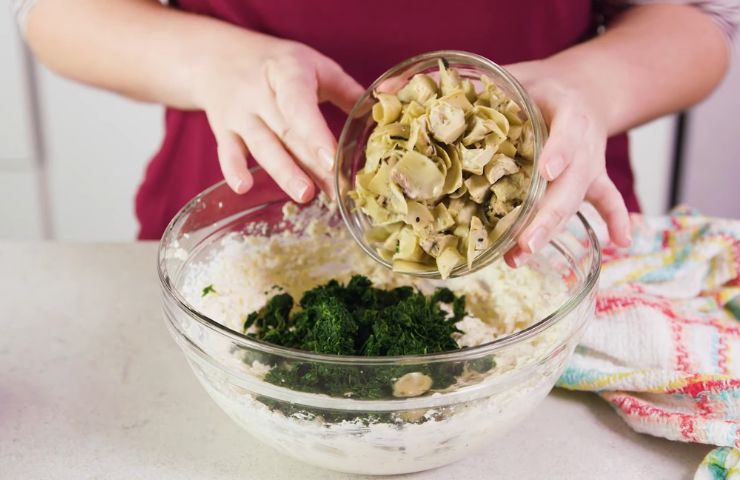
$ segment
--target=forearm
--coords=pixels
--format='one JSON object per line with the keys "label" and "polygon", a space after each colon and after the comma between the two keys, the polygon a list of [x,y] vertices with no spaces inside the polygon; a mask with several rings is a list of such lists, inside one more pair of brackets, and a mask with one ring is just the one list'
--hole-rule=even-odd
{"label": "forearm", "polygon": [[728,65],[728,47],[725,35],[710,17],[693,7],[672,5],[653,5],[632,8],[614,20],[602,35],[553,56],[542,62],[555,74],[568,77],[571,84],[579,88],[600,114],[609,134],[621,132],[662,115],[689,107],[710,93],[723,77]]}
{"label": "forearm", "polygon": [[652,5],[631,8],[615,20],[604,34],[543,60],[526,62],[508,66],[513,75],[519,79],[540,107],[549,127],[549,137],[539,157],[539,173],[550,182],[535,218],[518,239],[516,248],[507,253],[507,263],[520,266],[533,253],[543,248],[573,213],[579,209],[584,199],[592,203],[607,222],[611,239],[619,246],[630,245],[630,223],[624,200],[606,170],[605,149],[608,135],[617,133],[664,114],[685,108],[706,96],[721,79],[727,67],[728,50],[726,34],[707,14],[688,6]]}
{"label": "forearm", "polygon": [[154,0],[122,0],[102,2],[98,0],[40,0],[29,15],[26,34],[30,46],[38,58],[50,68],[72,79],[114,91],[140,100],[157,102],[184,109],[202,108],[194,92],[194,85],[199,71],[208,67],[209,62],[204,60],[230,53],[230,49],[241,48],[250,35],[257,37],[261,35],[244,31],[226,23],[205,17],[185,13],[163,6]]}

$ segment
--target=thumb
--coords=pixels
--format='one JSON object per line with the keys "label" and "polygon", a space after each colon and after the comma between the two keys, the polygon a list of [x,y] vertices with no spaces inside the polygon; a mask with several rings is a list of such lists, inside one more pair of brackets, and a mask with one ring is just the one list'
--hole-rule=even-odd
{"label": "thumb", "polygon": [[327,57],[323,57],[318,63],[317,68],[317,77],[319,85],[319,101],[329,101],[341,109],[346,113],[349,113],[355,104],[363,94],[365,90],[357,81],[348,74],[335,62]]}

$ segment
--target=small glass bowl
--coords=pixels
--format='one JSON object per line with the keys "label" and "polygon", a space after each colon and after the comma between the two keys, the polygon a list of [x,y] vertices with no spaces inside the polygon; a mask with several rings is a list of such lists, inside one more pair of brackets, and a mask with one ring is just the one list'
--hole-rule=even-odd
{"label": "small glass bowl", "polygon": [[[521,206],[520,212],[509,228],[472,262],[471,268],[466,264],[459,265],[451,272],[450,277],[461,276],[478,270],[490,264],[515,245],[516,239],[533,217],[537,203],[544,193],[547,183],[538,173],[539,157],[547,137],[547,128],[539,109],[517,80],[501,66],[479,55],[462,51],[445,50],[426,53],[411,58],[391,68],[371,84],[353,108],[339,138],[336,157],[335,184],[340,212],[352,236],[362,249],[376,261],[388,268],[392,268],[392,263],[382,258],[368,241],[365,234],[372,226],[369,219],[355,204],[349,193],[354,187],[355,176],[364,167],[366,143],[376,124],[372,117],[373,92],[379,89],[389,93],[396,93],[416,74],[425,73],[438,79],[438,62],[441,60],[451,67],[457,69],[463,79],[470,79],[476,87],[480,86],[480,75],[486,75],[513,100],[517,103],[532,124],[534,141],[534,155],[531,181],[527,194]],[[440,278],[440,273],[435,270],[422,272],[402,272],[428,278]]]}

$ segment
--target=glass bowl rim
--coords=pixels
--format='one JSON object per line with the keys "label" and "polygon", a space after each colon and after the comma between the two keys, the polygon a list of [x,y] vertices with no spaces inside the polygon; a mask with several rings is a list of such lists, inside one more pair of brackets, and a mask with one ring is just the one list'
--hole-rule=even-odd
{"label": "glass bowl rim", "polygon": [[[436,353],[412,355],[375,357],[354,355],[341,355],[323,354],[279,346],[249,337],[218,322],[198,311],[188,302],[174,286],[166,266],[167,252],[170,247],[170,237],[174,229],[192,210],[203,198],[219,188],[229,188],[223,180],[198,193],[171,220],[159,241],[157,257],[157,268],[160,286],[164,294],[175,301],[177,307],[201,325],[218,334],[226,337],[241,347],[281,357],[327,364],[386,365],[435,363],[447,361],[462,361],[485,356],[501,350],[511,345],[519,344],[539,334],[558,322],[576,308],[595,287],[600,274],[602,253],[599,242],[595,232],[581,213],[577,212],[575,216],[584,228],[593,252],[593,258],[585,279],[575,294],[566,299],[560,306],[548,315],[524,329],[478,346]],[[232,215],[242,215],[246,210],[258,211],[271,205],[292,200],[286,199],[262,203],[250,209],[244,210]],[[562,255],[563,253],[556,243],[550,242]],[[252,171],[261,169],[255,166]]]}
{"label": "glass bowl rim", "polygon": [[[488,69],[506,80],[508,88],[512,88],[524,102],[521,106],[531,120],[535,137],[540,137],[542,144],[535,142],[535,155],[532,163],[533,176],[519,214],[510,227],[486,250],[475,258],[473,263],[476,268],[470,270],[463,264],[454,268],[451,277],[461,277],[460,272],[471,273],[487,266],[500,257],[502,248],[507,250],[513,246],[512,232],[521,232],[535,213],[535,206],[544,192],[546,182],[539,174],[539,158],[547,136],[544,126],[540,124],[542,117],[538,107],[518,80],[502,66],[481,55],[466,51],[449,49],[425,52],[411,57],[393,66],[383,73],[365,90],[348,115],[338,140],[335,158],[334,179],[334,189],[337,194],[341,191],[340,170],[341,147],[347,142],[348,127],[358,114],[361,107],[367,99],[371,97],[376,87],[384,81],[418,63],[451,59],[458,62],[465,62],[477,68]],[[376,262],[387,268],[392,269],[391,263],[380,256],[362,237],[361,232],[356,231],[352,216],[341,199],[337,197],[338,209],[351,235],[359,247]],[[439,271],[433,270],[426,272],[404,272],[420,278],[441,279]]]}

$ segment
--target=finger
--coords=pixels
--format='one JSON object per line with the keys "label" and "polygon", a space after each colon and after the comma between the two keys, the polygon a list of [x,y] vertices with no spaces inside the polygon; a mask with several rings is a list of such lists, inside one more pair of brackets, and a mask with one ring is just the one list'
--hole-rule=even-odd
{"label": "finger", "polygon": [[247,160],[248,152],[243,142],[238,135],[230,131],[220,132],[216,134],[218,159],[225,180],[232,190],[239,194],[246,193],[253,185],[253,178],[247,167]]}
{"label": "finger", "polygon": [[631,225],[630,218],[623,197],[608,176],[604,173],[598,177],[591,185],[586,194],[586,199],[592,203],[607,224],[610,237],[617,245],[624,247],[630,246],[631,240]]}
{"label": "finger", "polygon": [[534,80],[537,80],[541,73],[541,69],[539,66],[539,61],[527,61],[505,65],[504,68],[521,83],[525,85]]}
{"label": "finger", "polygon": [[[319,188],[330,196],[333,196],[333,166],[334,160],[333,153],[336,149],[331,136],[332,147],[319,147],[313,146],[316,142],[307,141],[304,127],[299,126],[295,121],[286,121],[275,105],[263,109],[262,117],[265,122],[287,149],[301,168],[309,175]],[[293,119],[306,118],[299,115]],[[302,123],[308,120],[297,120]],[[266,110],[274,110],[268,114]],[[325,121],[321,117],[322,124]]]}
{"label": "finger", "polygon": [[504,259],[507,265],[512,268],[518,268],[526,264],[530,258],[531,254],[524,251],[517,245],[510,250],[504,255]]}
{"label": "finger", "polygon": [[261,113],[269,127],[274,131],[300,164],[313,178],[322,190],[332,194],[334,157],[336,149],[336,141],[319,108],[316,79],[304,71],[286,66],[280,73],[272,69],[268,69],[268,81],[273,92],[276,108],[269,105],[264,106]]}
{"label": "finger", "polygon": [[309,201],[315,195],[315,188],[313,183],[303,170],[299,167],[272,131],[258,117],[249,117],[246,122],[240,134],[256,160],[286,193],[297,202],[302,203]]}
{"label": "finger", "polygon": [[401,76],[395,76],[386,79],[379,84],[376,89],[377,92],[386,93],[395,93],[402,89],[410,80]]}
{"label": "finger", "polygon": [[576,112],[566,109],[554,112],[549,128],[549,136],[539,159],[539,173],[548,181],[553,181],[561,175],[571,163],[574,157],[574,149],[582,147],[585,138],[591,138],[593,128],[587,117]]}
{"label": "finger", "polygon": [[317,63],[317,77],[319,89],[318,92],[320,101],[329,101],[341,109],[346,113],[350,113],[355,104],[363,94],[365,89],[353,78],[348,74],[335,62],[327,57],[321,57]]}
{"label": "finger", "polygon": [[589,181],[584,177],[584,173],[574,168],[569,168],[563,175],[550,185],[540,203],[541,207],[532,222],[520,236],[517,243],[521,250],[530,254],[534,253],[542,249],[559,230],[578,209],[584,197]]}

